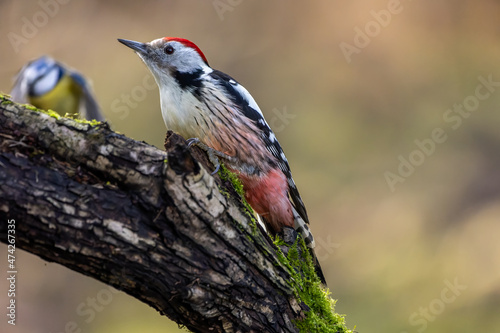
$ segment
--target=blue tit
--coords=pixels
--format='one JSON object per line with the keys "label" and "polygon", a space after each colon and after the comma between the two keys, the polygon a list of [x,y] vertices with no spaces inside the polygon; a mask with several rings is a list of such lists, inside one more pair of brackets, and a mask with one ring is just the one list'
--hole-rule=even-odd
{"label": "blue tit", "polygon": [[13,100],[20,103],[29,103],[39,108],[47,110],[50,109],[55,111],[62,115],[79,113],[80,117],[89,120],[103,121],[104,118],[97,103],[89,85],[83,76],[79,73],[66,67],[62,64],[47,56],[43,56],[30,62],[23,67],[18,74],[13,88],[11,94]]}

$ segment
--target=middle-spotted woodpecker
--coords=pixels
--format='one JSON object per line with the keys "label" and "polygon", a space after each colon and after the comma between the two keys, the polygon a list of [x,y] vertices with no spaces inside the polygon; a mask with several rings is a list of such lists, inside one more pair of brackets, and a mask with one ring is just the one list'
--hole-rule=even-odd
{"label": "middle-spotted woodpecker", "polygon": [[222,72],[211,68],[204,54],[193,42],[182,38],[166,37],[146,43],[120,39],[117,40],[135,51],[151,71],[159,87],[162,115],[167,128],[205,148],[214,161],[215,156],[221,157],[228,168],[237,174],[244,187],[246,200],[259,215],[271,232],[280,232],[284,226],[293,227],[304,239],[314,258],[317,272],[322,282],[326,284],[324,276],[314,253],[314,239],[308,227],[308,219],[306,210],[292,176],[288,161],[275,135],[267,123],[258,105],[246,89],[230,76]]}

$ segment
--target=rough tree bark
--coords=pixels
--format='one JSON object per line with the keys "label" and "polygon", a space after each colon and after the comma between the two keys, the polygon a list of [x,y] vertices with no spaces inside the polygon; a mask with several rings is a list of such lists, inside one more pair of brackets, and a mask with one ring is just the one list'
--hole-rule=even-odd
{"label": "rough tree bark", "polygon": [[[65,118],[58,119],[0,97],[0,232],[2,243],[6,240],[7,219],[16,219],[16,246],[50,261],[56,262],[115,287],[150,305],[169,318],[195,332],[299,332],[295,321],[305,319],[310,308],[301,301],[290,282],[292,272],[282,262],[272,241],[258,228],[229,181],[211,175],[197,160],[203,160],[208,165],[205,155],[199,151],[195,160],[180,136],[170,135],[166,144],[168,153],[142,142],[138,142],[111,131],[106,123],[94,125]],[[345,327],[340,323],[336,330],[343,331]]]}

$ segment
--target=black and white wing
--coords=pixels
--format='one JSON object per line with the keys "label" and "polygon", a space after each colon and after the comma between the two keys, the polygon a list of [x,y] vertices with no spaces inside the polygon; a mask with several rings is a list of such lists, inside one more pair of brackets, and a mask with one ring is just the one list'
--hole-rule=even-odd
{"label": "black and white wing", "polygon": [[213,78],[217,79],[221,83],[237,105],[241,106],[241,110],[244,116],[252,120],[261,132],[261,137],[268,151],[275,157],[277,166],[284,174],[287,180],[289,195],[295,208],[302,219],[307,223],[309,222],[305,207],[291,173],[290,167],[283,150],[275,135],[267,123],[258,105],[248,91],[240,84],[230,76],[220,71],[215,70],[209,74]]}

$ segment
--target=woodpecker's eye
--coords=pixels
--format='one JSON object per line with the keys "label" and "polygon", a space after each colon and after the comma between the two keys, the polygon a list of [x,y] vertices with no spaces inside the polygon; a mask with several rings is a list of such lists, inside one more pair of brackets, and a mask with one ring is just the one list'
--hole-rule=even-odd
{"label": "woodpecker's eye", "polygon": [[174,53],[175,50],[174,49],[171,45],[167,45],[164,50],[165,53],[170,55]]}

